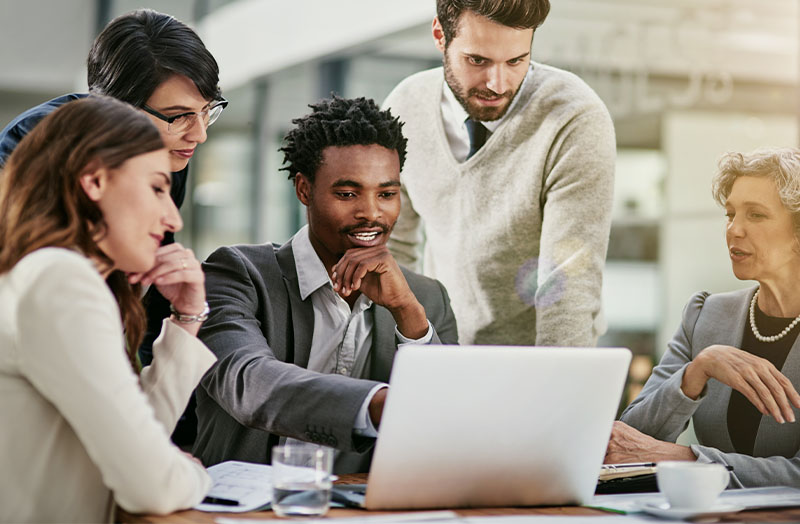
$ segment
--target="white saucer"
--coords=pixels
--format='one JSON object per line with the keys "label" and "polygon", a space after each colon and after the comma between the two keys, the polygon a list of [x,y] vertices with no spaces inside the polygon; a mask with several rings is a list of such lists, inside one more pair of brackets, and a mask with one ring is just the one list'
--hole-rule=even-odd
{"label": "white saucer", "polygon": [[650,502],[638,505],[640,510],[649,514],[663,518],[677,520],[700,516],[737,512],[746,508],[744,506],[722,503],[718,503],[706,509],[678,508],[671,508],[667,502],[655,503],[657,502]]}

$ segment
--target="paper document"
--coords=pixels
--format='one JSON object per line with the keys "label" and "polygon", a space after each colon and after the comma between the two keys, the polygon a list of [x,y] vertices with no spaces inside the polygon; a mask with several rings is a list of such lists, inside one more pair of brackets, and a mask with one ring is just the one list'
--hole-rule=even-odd
{"label": "paper document", "polygon": [[598,478],[600,482],[612,480],[619,478],[628,478],[656,473],[655,463],[633,463],[631,464],[605,464],[601,467],[601,471]]}
{"label": "paper document", "polygon": [[[742,506],[746,509],[786,507],[800,506],[800,489],[785,487],[769,487],[763,488],[730,489],[723,492],[719,498],[719,502],[730,505]],[[628,513],[641,511],[642,504],[661,504],[666,502],[666,498],[660,493],[640,493],[638,494],[596,495],[585,506],[614,511]]]}
{"label": "paper document", "polygon": [[576,524],[653,524],[653,519],[648,517],[629,516],[625,515],[593,516],[544,515],[514,515],[512,516],[498,516],[462,517],[459,522],[465,524]]}
{"label": "paper document", "polygon": [[264,507],[271,502],[272,492],[272,466],[259,464],[235,461],[226,461],[208,468],[208,472],[213,480],[213,485],[206,497],[222,499],[238,502],[238,505],[203,503],[196,505],[194,509],[210,512],[243,512],[252,511]]}
{"label": "paper document", "polygon": [[[379,524],[402,523],[454,521],[460,521],[458,515],[452,511],[424,511],[420,512],[387,514],[370,516],[366,511],[364,517],[354,517],[336,518],[336,524]],[[276,520],[244,519],[232,519],[221,517],[216,519],[216,524],[274,524]],[[321,518],[317,519],[304,519],[295,521],[305,524],[317,523],[322,524],[331,522],[331,518]]]}
{"label": "paper document", "polygon": [[785,487],[769,487],[765,488],[754,488],[727,490],[720,495],[721,501],[727,504],[741,505],[748,509],[787,507],[800,506],[800,489]]}
{"label": "paper document", "polygon": [[[333,521],[337,524],[382,524],[439,522],[453,524],[598,524],[653,524],[653,518],[641,518],[634,516],[575,516],[553,515],[528,515],[469,517],[460,516],[451,511],[433,511],[431,512],[399,513],[360,517],[331,518],[321,519],[299,520],[295,521],[304,524],[329,524]],[[256,519],[236,519],[221,517],[215,519],[216,524],[274,524],[276,520]]]}

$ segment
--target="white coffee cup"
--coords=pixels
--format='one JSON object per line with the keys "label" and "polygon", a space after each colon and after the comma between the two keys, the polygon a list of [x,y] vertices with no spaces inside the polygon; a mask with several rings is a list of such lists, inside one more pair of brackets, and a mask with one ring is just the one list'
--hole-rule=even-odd
{"label": "white coffee cup", "polygon": [[728,486],[730,479],[730,474],[726,467],[720,464],[701,463],[685,461],[666,461],[658,463],[656,473],[659,490],[666,496],[671,508],[698,510],[705,510],[713,506],[720,493]]}

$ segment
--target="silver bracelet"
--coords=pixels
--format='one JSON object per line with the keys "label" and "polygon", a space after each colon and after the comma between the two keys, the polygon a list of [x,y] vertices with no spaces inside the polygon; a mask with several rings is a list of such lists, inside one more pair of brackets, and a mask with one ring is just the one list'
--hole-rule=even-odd
{"label": "silver bracelet", "polygon": [[179,312],[170,304],[170,311],[174,316],[177,322],[185,324],[189,324],[199,322],[203,322],[208,319],[210,311],[209,307],[208,302],[204,302],[204,309],[200,314],[196,315],[191,315],[183,314]]}

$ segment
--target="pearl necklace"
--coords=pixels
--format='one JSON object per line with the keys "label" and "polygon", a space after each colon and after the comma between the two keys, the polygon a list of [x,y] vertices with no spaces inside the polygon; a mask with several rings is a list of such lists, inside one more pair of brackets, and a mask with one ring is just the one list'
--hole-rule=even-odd
{"label": "pearl necklace", "polygon": [[760,342],[774,342],[781,339],[791,331],[800,321],[800,314],[782,331],[779,334],[771,336],[764,336],[760,334],[756,326],[755,319],[755,309],[757,300],[760,290],[760,288],[756,290],[750,305],[749,314],[750,325],[753,333]]}

